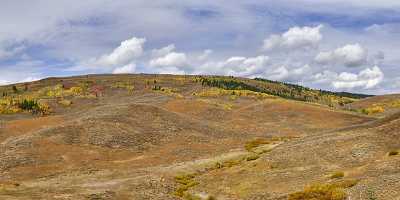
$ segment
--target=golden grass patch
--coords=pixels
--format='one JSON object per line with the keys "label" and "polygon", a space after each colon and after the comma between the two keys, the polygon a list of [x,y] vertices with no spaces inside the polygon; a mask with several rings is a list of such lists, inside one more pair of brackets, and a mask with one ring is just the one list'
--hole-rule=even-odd
{"label": "golden grass patch", "polygon": [[328,184],[323,184],[319,183],[315,184],[305,187],[303,191],[293,193],[288,195],[288,200],[345,200],[347,196],[344,190],[344,189],[349,188],[355,186],[358,182],[358,180],[345,180],[340,182]]}
{"label": "golden grass patch", "polygon": [[330,176],[331,179],[343,178],[345,176],[344,172],[338,171],[339,172],[335,172],[332,174]]}

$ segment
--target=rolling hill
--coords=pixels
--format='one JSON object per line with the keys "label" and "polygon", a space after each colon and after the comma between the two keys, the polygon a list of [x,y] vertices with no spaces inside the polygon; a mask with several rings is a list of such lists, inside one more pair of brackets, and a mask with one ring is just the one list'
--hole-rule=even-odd
{"label": "rolling hill", "polygon": [[379,96],[322,91],[290,84],[258,79],[211,76],[182,76],[142,74],[126,75],[93,75],[45,79],[38,81],[0,87],[0,172],[0,199],[219,199],[308,199],[317,194],[322,195],[320,199],[395,199],[400,197],[398,192],[400,175],[398,171],[400,143],[399,139],[400,117],[395,110],[384,115],[376,115],[360,111],[373,104],[388,103]]}

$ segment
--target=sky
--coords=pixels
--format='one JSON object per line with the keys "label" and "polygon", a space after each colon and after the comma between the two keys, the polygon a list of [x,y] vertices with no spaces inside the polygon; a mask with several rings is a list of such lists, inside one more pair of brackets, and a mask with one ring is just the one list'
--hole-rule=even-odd
{"label": "sky", "polygon": [[223,0],[90,0],[0,0],[0,85],[37,80],[48,77],[103,73],[149,73],[226,75],[253,78],[257,77],[299,84],[314,88],[330,90],[374,94],[400,93],[400,71],[398,67],[400,51],[400,0],[279,0],[242,0],[233,1]]}

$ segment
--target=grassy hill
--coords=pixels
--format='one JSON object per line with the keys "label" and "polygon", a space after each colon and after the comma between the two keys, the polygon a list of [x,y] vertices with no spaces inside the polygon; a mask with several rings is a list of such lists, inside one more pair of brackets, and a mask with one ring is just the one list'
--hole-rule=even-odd
{"label": "grassy hill", "polygon": [[0,171],[3,175],[0,179],[0,199],[224,199],[311,199],[317,195],[318,199],[394,199],[398,197],[399,177],[398,171],[400,143],[397,139],[400,128],[399,114],[383,116],[378,119],[373,115],[350,111],[364,109],[356,106],[380,97],[315,90],[295,85],[259,79],[207,76],[185,76],[139,74],[135,75],[92,75],[49,79],[0,87],[0,145]]}

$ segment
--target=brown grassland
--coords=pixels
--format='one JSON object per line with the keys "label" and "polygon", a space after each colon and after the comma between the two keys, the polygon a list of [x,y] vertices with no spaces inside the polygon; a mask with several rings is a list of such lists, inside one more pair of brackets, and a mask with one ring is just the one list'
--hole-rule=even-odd
{"label": "brown grassland", "polygon": [[243,78],[136,74],[138,75],[92,75],[62,78],[50,78],[38,81],[0,87],[0,191],[0,199],[73,199],[170,200],[175,199],[234,200],[238,199],[257,200],[305,200],[309,199],[334,200],[391,200],[400,199],[400,96],[394,95],[359,98],[321,93],[316,90],[293,89],[283,84]]}

